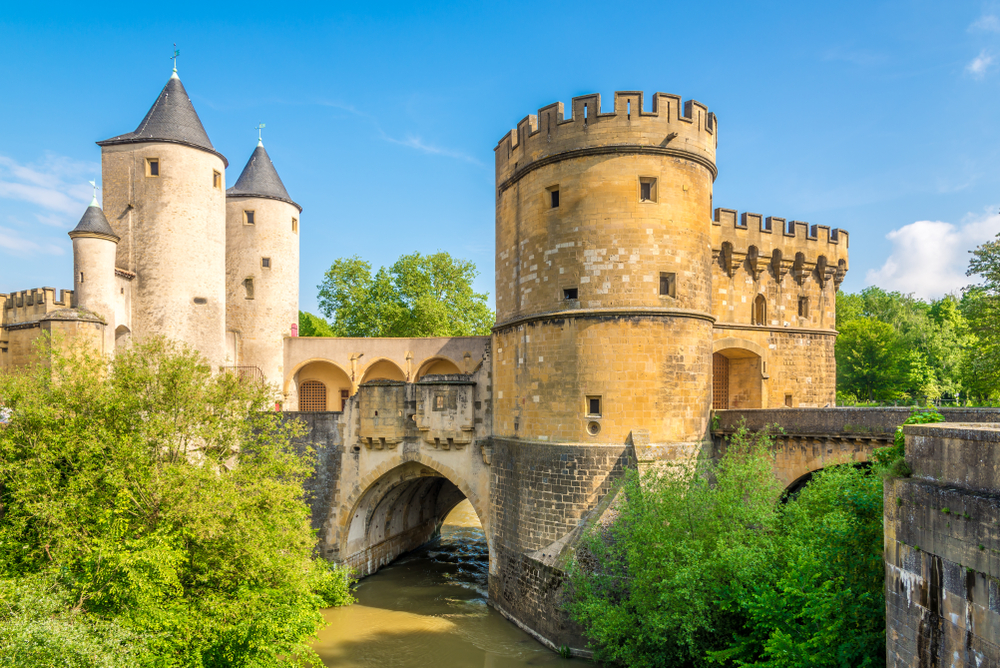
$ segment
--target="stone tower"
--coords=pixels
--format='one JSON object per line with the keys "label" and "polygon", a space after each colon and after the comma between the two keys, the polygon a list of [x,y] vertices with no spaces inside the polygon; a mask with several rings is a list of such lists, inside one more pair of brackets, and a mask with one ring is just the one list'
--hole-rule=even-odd
{"label": "stone tower", "polygon": [[105,319],[103,351],[110,352],[114,347],[116,293],[118,288],[115,272],[116,252],[119,239],[110,226],[95,196],[77,226],[68,234],[72,240],[74,260],[74,306],[96,313]]}
{"label": "stone tower", "polygon": [[279,386],[283,383],[284,338],[290,336],[298,321],[299,249],[299,222],[301,207],[290,198],[263,144],[259,142],[236,183],[226,194],[226,295],[227,303],[226,322],[228,351],[234,364],[246,368],[242,372],[256,374],[258,369],[268,383]]}
{"label": "stone tower", "polygon": [[214,367],[225,365],[225,177],[226,159],[215,150],[175,70],[163,90],[136,130],[101,142],[105,211],[115,235],[121,238],[117,250],[117,267],[135,273],[131,303],[132,336],[162,335],[188,343],[205,356]]}
{"label": "stone tower", "polygon": [[604,445],[638,442],[669,446],[664,452],[695,449],[706,436],[711,397],[712,343],[710,230],[717,135],[716,119],[703,104],[658,92],[645,112],[642,92],[617,92],[612,113],[602,113],[599,94],[573,98],[571,118],[564,118],[562,103],[552,104],[523,119],[496,147],[496,279],[497,323],[494,333],[494,434],[501,439]]}

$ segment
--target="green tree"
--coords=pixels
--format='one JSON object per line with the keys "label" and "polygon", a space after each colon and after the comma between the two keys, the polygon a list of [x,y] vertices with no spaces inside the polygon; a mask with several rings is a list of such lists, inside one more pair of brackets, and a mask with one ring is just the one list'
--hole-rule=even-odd
{"label": "green tree", "polygon": [[[0,664],[15,665],[36,649],[34,627],[47,618],[51,647],[87,652],[106,635],[128,655],[126,663],[137,666],[185,667],[306,665],[316,657],[306,644],[322,623],[319,607],[350,601],[346,574],[313,557],[314,539],[301,485],[311,471],[311,450],[295,443],[302,427],[272,411],[272,390],[227,374],[215,375],[196,353],[157,338],[118,352],[112,364],[83,350],[55,347],[44,356],[50,362],[24,373],[0,375],[0,395],[12,412],[9,425],[0,432],[0,598],[31,582],[52,582],[51,591],[36,604],[0,612],[0,629],[23,629],[14,633],[0,632]],[[31,665],[74,665],[40,659]]]}
{"label": "green tree", "polygon": [[975,395],[981,400],[995,401],[1000,399],[1000,234],[996,239],[986,242],[971,252],[972,256],[967,272],[967,276],[979,276],[981,283],[967,287],[962,299],[962,311],[968,321],[970,330],[976,337],[976,344],[972,350],[966,364],[966,372],[970,387]]}
{"label": "green tree", "polygon": [[373,275],[371,264],[357,257],[337,259],[326,273],[319,287],[319,305],[335,336],[408,337],[487,335],[494,321],[493,313],[487,308],[487,294],[473,292],[472,283],[478,273],[473,263],[453,258],[445,251],[430,255],[413,254],[401,256],[389,269],[381,268]]}
{"label": "green tree", "polygon": [[836,342],[837,378],[838,389],[852,394],[860,399],[868,401],[890,401],[901,396],[901,389],[907,382],[911,359],[893,327],[887,323],[869,318],[861,318],[849,322],[842,326]]}
{"label": "green tree", "polygon": [[327,322],[321,317],[307,312],[299,311],[299,326],[298,335],[304,337],[330,337],[334,336],[333,330]]}

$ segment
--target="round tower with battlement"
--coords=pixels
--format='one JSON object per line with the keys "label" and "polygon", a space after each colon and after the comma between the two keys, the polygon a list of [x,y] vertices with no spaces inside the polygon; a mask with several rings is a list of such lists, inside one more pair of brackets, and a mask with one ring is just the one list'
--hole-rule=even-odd
{"label": "round tower with battlement", "polygon": [[231,358],[241,373],[264,377],[267,382],[280,387],[283,383],[284,338],[290,336],[298,321],[299,250],[299,228],[301,207],[290,198],[262,142],[259,142],[235,185],[227,191],[226,223],[227,340]]}
{"label": "round tower with battlement", "polygon": [[225,366],[225,242],[225,172],[228,162],[214,148],[175,70],[153,105],[136,130],[101,142],[105,211],[115,234],[121,238],[117,250],[117,268],[133,273],[130,322],[133,337],[161,335],[184,342],[198,350],[215,367]]}
{"label": "round tower with battlement", "polygon": [[497,322],[494,332],[494,434],[503,439],[598,445],[645,443],[692,451],[706,438],[711,398],[712,346],[712,191],[716,170],[717,121],[703,104],[658,92],[647,105],[642,92],[617,92],[612,112],[603,113],[599,94],[573,98],[570,118],[558,102],[524,119],[496,146],[496,282]]}
{"label": "round tower with battlement", "polygon": [[97,201],[96,195],[76,227],[68,234],[72,240],[74,261],[74,306],[96,313],[105,320],[104,335],[104,351],[112,351],[114,346],[116,289],[117,283],[115,272],[116,254],[119,237],[114,233]]}

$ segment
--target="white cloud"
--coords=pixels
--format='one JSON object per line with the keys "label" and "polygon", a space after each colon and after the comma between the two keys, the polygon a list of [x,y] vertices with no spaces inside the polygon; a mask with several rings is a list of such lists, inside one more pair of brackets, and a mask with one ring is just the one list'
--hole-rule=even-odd
{"label": "white cloud", "polygon": [[95,163],[79,161],[48,153],[38,163],[22,164],[9,157],[0,155],[0,198],[28,203],[46,211],[36,215],[42,224],[66,227],[83,213],[92,195],[88,181],[100,175],[100,166]]}
{"label": "white cloud", "polygon": [[905,293],[912,293],[921,298],[937,298],[975,282],[974,278],[965,276],[969,258],[968,251],[1000,234],[1000,213],[985,213],[978,216],[969,215],[960,225],[939,221],[918,221],[889,232],[885,237],[892,243],[893,251],[880,269],[867,271],[866,280],[867,284]]}
{"label": "white cloud", "polygon": [[994,57],[984,48],[978,56],[971,61],[966,67],[966,72],[976,78],[983,78],[994,61]]}
{"label": "white cloud", "polygon": [[969,31],[1000,32],[1000,19],[995,15],[988,14],[980,17],[969,26]]}
{"label": "white cloud", "polygon": [[65,252],[63,248],[53,243],[40,242],[25,238],[17,231],[9,228],[0,227],[0,249],[22,256],[37,255],[64,255]]}

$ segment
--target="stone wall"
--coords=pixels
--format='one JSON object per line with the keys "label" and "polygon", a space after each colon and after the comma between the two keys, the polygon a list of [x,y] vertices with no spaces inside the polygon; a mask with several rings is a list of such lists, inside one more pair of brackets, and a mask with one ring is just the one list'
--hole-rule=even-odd
{"label": "stone wall", "polygon": [[906,458],[913,476],[886,481],[884,503],[887,633],[887,665],[891,668],[944,666],[994,668],[1000,664],[1000,531],[1000,424],[946,423],[906,426]]}
{"label": "stone wall", "polygon": [[593,512],[626,467],[635,465],[635,454],[631,446],[595,446],[526,442],[494,438],[490,496],[492,545],[489,580],[489,600],[496,609],[554,649],[566,644],[579,655],[589,655],[581,630],[562,610],[563,566],[572,555],[572,545],[589,514]]}

